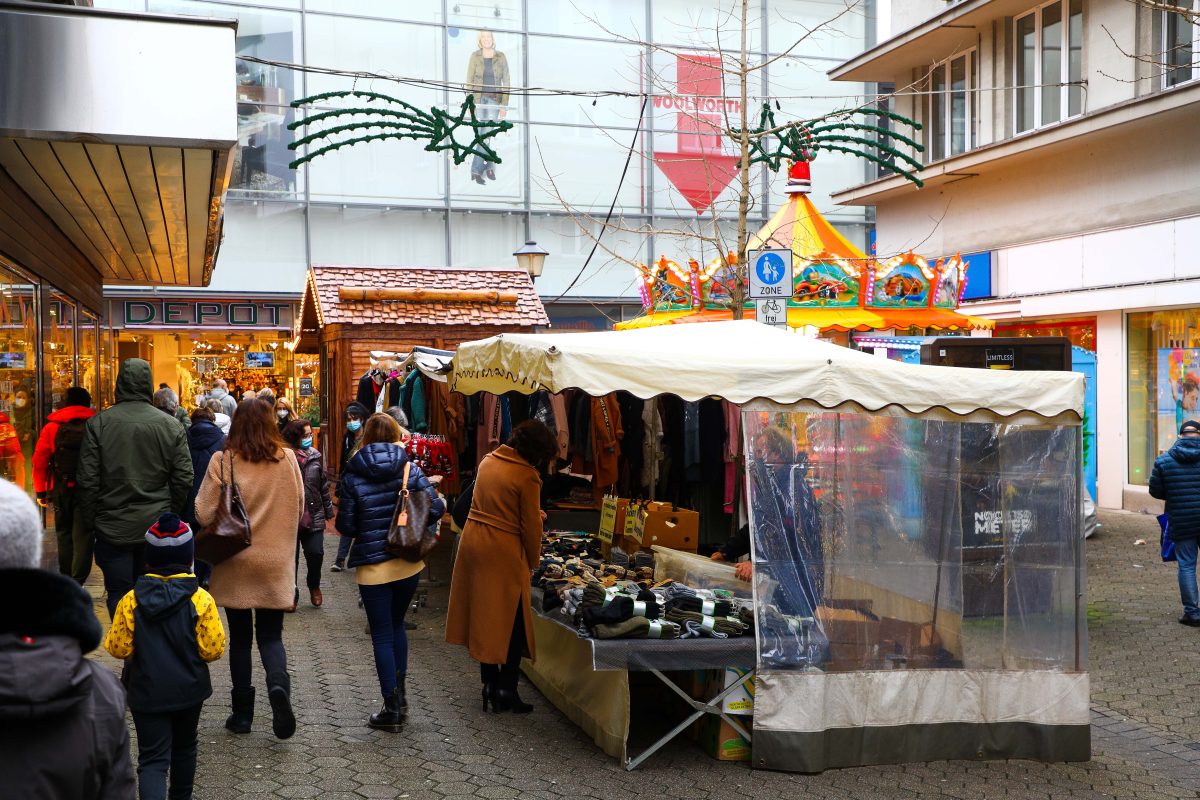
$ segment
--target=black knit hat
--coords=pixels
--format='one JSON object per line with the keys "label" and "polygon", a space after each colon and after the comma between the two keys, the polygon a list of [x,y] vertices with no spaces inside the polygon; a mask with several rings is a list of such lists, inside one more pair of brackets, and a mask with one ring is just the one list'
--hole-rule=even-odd
{"label": "black knit hat", "polygon": [[159,574],[183,572],[190,572],[194,559],[194,538],[190,527],[174,513],[166,512],[161,515],[158,520],[146,533],[145,563],[147,571]]}
{"label": "black knit hat", "polygon": [[1181,435],[1187,432],[1200,432],[1200,422],[1193,420],[1187,420],[1180,426],[1179,433]]}
{"label": "black knit hat", "polygon": [[82,387],[72,386],[66,390],[63,406],[72,406],[91,407],[92,403],[92,399],[88,390]]}

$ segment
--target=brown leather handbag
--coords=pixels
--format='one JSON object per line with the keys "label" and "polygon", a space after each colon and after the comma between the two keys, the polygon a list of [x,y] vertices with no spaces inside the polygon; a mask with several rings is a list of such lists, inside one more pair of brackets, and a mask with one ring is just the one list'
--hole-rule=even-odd
{"label": "brown leather handbag", "polygon": [[403,480],[387,536],[385,548],[388,553],[409,562],[420,562],[439,543],[437,525],[430,526],[429,519],[432,502],[426,491],[411,493],[408,488],[412,462],[406,462],[403,475]]}
{"label": "brown leather handbag", "polygon": [[[249,547],[251,543],[251,523],[234,476],[234,458],[232,453],[227,452],[222,454],[220,469],[221,492],[217,507],[214,521],[199,532],[196,539],[196,557],[215,566]],[[225,481],[224,466],[227,459],[229,463],[229,482]]]}

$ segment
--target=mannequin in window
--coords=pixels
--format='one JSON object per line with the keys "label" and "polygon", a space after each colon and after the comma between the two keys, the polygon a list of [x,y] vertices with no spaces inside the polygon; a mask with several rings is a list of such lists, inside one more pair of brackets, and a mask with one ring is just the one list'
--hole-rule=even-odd
{"label": "mannequin in window", "polygon": [[[478,49],[469,57],[466,85],[467,92],[475,98],[477,119],[486,121],[502,120],[506,117],[510,83],[509,70],[505,54],[495,49],[494,34],[488,30],[479,30],[477,39]],[[471,176],[476,183],[485,185],[485,179],[494,181],[496,177],[494,166],[477,155],[472,159]]]}

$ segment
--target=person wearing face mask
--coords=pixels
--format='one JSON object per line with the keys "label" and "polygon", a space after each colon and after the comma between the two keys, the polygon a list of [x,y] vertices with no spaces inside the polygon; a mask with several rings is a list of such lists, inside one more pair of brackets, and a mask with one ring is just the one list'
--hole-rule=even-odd
{"label": "person wearing face mask", "polygon": [[[320,578],[323,556],[323,543],[326,520],[332,519],[334,514],[324,462],[322,454],[313,447],[313,432],[310,423],[303,419],[294,419],[282,431],[283,438],[296,455],[303,479],[305,506],[301,517],[296,554],[297,570],[299,566],[300,553],[303,552],[306,565],[306,581],[312,606],[319,608],[323,603]],[[293,605],[293,611],[298,601],[299,592],[297,587],[296,601]]]}
{"label": "person wearing face mask", "polygon": [[279,429],[282,434],[289,424],[298,419],[292,406],[288,400],[280,396],[274,403],[274,409]]}
{"label": "person wearing face mask", "polygon": [[[339,481],[345,473],[347,464],[356,453],[361,443],[363,422],[370,414],[367,408],[356,400],[351,402],[347,407],[345,415],[345,428],[339,460]],[[352,542],[350,536],[340,536],[338,550],[331,571],[338,572],[342,571],[345,567]]]}

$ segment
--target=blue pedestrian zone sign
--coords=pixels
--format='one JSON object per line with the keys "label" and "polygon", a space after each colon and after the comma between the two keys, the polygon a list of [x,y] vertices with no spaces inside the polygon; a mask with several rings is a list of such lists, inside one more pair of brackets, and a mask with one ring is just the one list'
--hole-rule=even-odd
{"label": "blue pedestrian zone sign", "polygon": [[749,295],[750,299],[789,298],[792,294],[792,283],[793,273],[792,266],[793,254],[790,249],[771,249],[767,250],[750,251]]}

